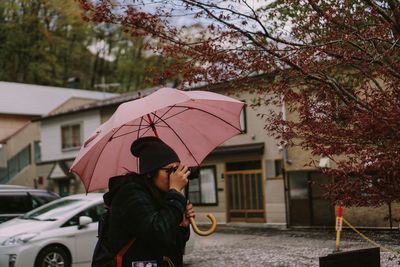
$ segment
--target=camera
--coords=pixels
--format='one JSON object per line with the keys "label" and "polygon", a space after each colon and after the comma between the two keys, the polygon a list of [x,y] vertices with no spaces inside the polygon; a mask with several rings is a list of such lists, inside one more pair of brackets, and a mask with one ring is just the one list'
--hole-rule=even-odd
{"label": "camera", "polygon": [[190,172],[189,177],[188,175],[188,180],[190,180],[194,179],[199,178],[200,174],[200,167],[188,167],[188,169]]}
{"label": "camera", "polygon": [[[200,167],[188,167],[188,171],[190,171],[190,173],[188,177],[188,180],[190,180],[198,178],[200,174]],[[177,170],[177,167],[172,167],[167,169],[164,168],[160,168],[166,170],[169,175]]]}

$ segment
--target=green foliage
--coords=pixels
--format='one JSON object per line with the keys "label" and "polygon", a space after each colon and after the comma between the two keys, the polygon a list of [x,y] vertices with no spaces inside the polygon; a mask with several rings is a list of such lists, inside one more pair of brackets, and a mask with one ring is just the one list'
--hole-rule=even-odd
{"label": "green foliage", "polygon": [[[15,0],[11,1],[0,1],[0,80],[27,83],[67,87],[69,78],[74,77],[80,78],[80,88],[102,90],[98,85],[102,83],[120,85],[104,88],[108,91],[122,92],[141,89],[149,86],[153,75],[146,70],[160,63],[161,58],[146,51],[144,41],[139,38],[134,38],[123,32],[118,26],[102,25],[95,26],[82,20],[80,7],[75,1],[39,0]],[[88,49],[100,43],[105,44],[102,49]]]}

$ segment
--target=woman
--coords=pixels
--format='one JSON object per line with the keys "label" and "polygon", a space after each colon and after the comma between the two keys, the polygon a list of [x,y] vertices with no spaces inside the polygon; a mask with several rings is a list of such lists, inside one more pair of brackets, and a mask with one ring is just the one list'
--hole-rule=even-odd
{"label": "woman", "polygon": [[186,199],[181,192],[187,184],[189,172],[187,167],[182,165],[176,153],[166,144],[156,137],[143,137],[134,141],[131,146],[131,153],[139,159],[139,174],[128,174],[124,176],[111,178],[109,182],[109,191],[104,196],[105,204],[110,207],[109,225],[104,240],[105,245],[113,255],[124,255],[118,259],[122,261],[122,266],[182,266],[183,251],[190,234],[189,225],[189,218],[196,216],[191,204],[186,204]]}

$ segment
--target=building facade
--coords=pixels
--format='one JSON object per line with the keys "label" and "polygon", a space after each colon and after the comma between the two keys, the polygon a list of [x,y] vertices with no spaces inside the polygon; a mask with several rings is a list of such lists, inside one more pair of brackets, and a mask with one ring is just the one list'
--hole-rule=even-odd
{"label": "building facade", "polygon": [[4,82],[0,82],[0,183],[7,184],[11,184],[24,185],[32,187],[47,187],[46,182],[44,178],[37,174],[41,171],[36,167],[41,160],[41,131],[40,124],[36,120],[42,116],[57,112],[108,97],[116,95],[83,90],[34,85]]}
{"label": "building facade", "polygon": [[[265,114],[270,110],[278,111],[282,110],[282,106],[264,107],[256,109],[246,107],[241,116],[242,134],[234,137],[215,149],[202,163],[199,177],[189,181],[189,198],[194,203],[197,215],[196,219],[200,224],[209,222],[205,214],[211,213],[216,216],[218,223],[259,223],[267,226],[286,227],[335,227],[335,207],[323,198],[322,184],[329,182],[328,178],[323,176],[318,168],[304,167],[312,156],[298,147],[282,147],[277,145],[278,141],[266,133],[264,127],[265,122],[256,115]],[[109,119],[119,104],[142,97],[156,90],[155,88],[140,92],[134,92],[86,104],[72,109],[65,104],[62,110],[46,115],[37,120],[40,130],[36,129],[38,138],[41,144],[41,156],[36,168],[37,182],[41,181],[40,186],[48,188],[62,195],[79,193],[86,191],[78,177],[68,171],[84,140],[102,123]],[[343,215],[356,226],[387,227],[388,223],[384,221],[386,207],[378,208],[346,208]],[[255,95],[244,93],[235,95],[238,99],[250,104]],[[329,162],[324,159],[317,159],[325,167],[329,167]],[[30,152],[35,157],[38,153],[33,148]],[[393,213],[397,212],[399,207],[393,206]],[[224,89],[214,91],[224,94]]]}

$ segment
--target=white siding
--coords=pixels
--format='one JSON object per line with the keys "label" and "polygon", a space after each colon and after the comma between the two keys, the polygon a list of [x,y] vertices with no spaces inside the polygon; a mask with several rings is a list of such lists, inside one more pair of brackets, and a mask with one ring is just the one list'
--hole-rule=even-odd
{"label": "white siding", "polygon": [[250,105],[255,95],[247,93],[243,93],[239,96],[235,96],[239,100],[244,100],[249,106],[246,107],[246,121],[247,131],[245,134],[241,134],[234,137],[225,142],[223,145],[237,145],[257,143],[265,142],[265,148],[263,156],[264,159],[281,159],[282,155],[277,146],[278,141],[274,137],[270,136],[264,128],[266,122],[261,118],[256,116],[259,114],[268,114],[271,109],[277,112],[280,112],[280,107],[268,107],[264,106],[258,107],[254,110]]}
{"label": "white siding", "polygon": [[92,110],[90,111],[82,112],[80,113],[62,116],[44,120],[41,123],[41,141],[42,161],[49,161],[67,159],[74,158],[79,150],[62,151],[61,134],[61,125],[81,123],[82,144],[90,135],[100,124],[100,114],[99,110]]}

